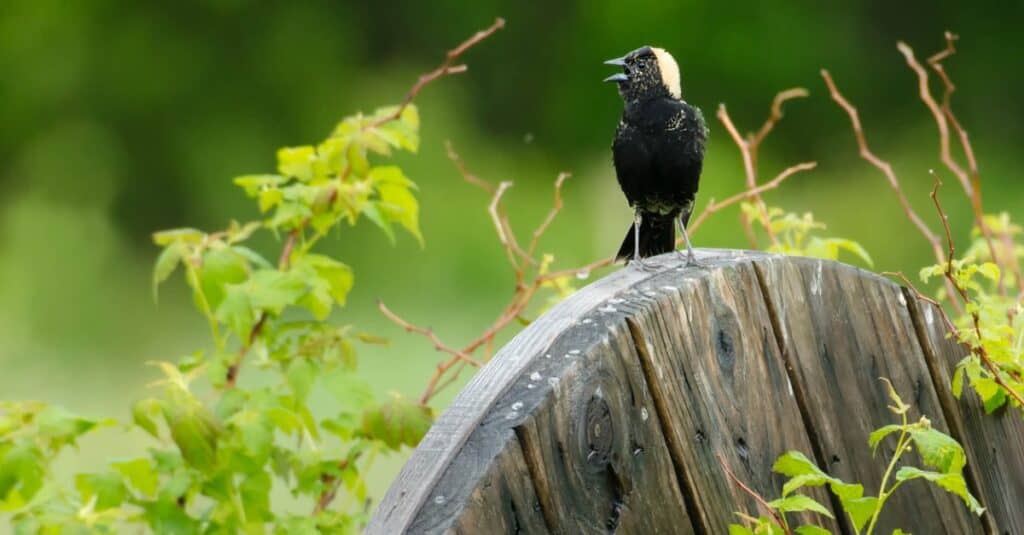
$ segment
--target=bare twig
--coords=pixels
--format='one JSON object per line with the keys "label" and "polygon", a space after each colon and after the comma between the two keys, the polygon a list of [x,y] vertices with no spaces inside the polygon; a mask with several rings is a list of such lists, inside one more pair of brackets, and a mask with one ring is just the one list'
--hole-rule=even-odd
{"label": "bare twig", "polygon": [[[720,104],[716,115],[722,123],[740,150],[743,162],[747,191],[754,191],[756,187],[756,173],[753,154],[756,147],[752,148],[749,142],[743,139],[729,117],[724,104]],[[778,244],[778,239],[767,223],[769,219],[767,206],[759,192],[751,195],[761,216],[761,220],[768,236],[773,244]],[[745,215],[742,219],[747,235],[752,247],[757,247],[757,241],[749,219]]]}
{"label": "bare twig", "polygon": [[[906,216],[928,242],[931,247],[937,263],[945,263],[946,259],[942,245],[939,238],[920,217],[910,204],[902,190],[900,183],[890,163],[881,159],[870,150],[859,116],[858,110],[842,95],[828,71],[823,69],[821,74],[829,90],[831,98],[846,112],[849,117],[858,147],[860,156],[883,173],[894,192]],[[951,302],[958,312],[962,311],[960,303],[951,298]],[[948,287],[951,297],[953,288]]]}
{"label": "bare twig", "polygon": [[490,27],[479,31],[456,47],[448,51],[443,62],[434,70],[421,75],[405,96],[398,107],[393,113],[383,117],[372,123],[369,127],[377,126],[398,119],[403,112],[425,86],[443,76],[465,72],[468,66],[454,64],[459,57],[468,50],[504,27],[506,21],[502,18],[497,18]]}
{"label": "bare twig", "polygon": [[754,149],[752,154],[755,168],[757,163],[757,149],[774,127],[783,117],[782,106],[784,102],[796,98],[806,98],[810,93],[804,88],[797,87],[785,90],[778,93],[773,100],[770,110],[770,114],[758,132],[748,135],[747,142]]}
{"label": "bare twig", "polygon": [[[975,223],[985,239],[994,262],[999,263],[991,231],[985,223],[981,200],[980,183],[976,162],[967,134],[955,117],[950,106],[951,95],[955,88],[939,61],[955,53],[954,42],[957,37],[946,31],[947,47],[929,60],[933,68],[937,70],[945,85],[944,105],[940,107],[933,98],[930,91],[927,71],[917,60],[912,49],[905,42],[899,42],[897,48],[904,56],[908,65],[917,74],[920,97],[933,116],[940,135],[940,158],[943,163],[957,178],[971,203]],[[961,167],[952,155],[949,123],[955,123],[954,130],[956,130],[969,162],[973,166],[971,175]],[[998,284],[1000,293],[1005,296],[1007,291],[1001,276]]]}
{"label": "bare twig", "polygon": [[810,170],[816,167],[817,162],[804,162],[790,167],[786,169],[770,181],[762,184],[752,189],[748,189],[736,194],[721,201],[715,201],[713,198],[706,207],[690,225],[688,228],[691,237],[707,218],[707,217],[741,201],[762,194],[760,193],[777,188],[782,182],[798,172]]}
{"label": "bare twig", "polygon": [[442,342],[432,329],[420,327],[412,324],[400,317],[389,309],[383,302],[377,301],[378,309],[390,320],[400,326],[408,332],[419,334],[430,340],[438,351],[450,354],[457,359],[464,361],[478,368],[483,364],[466,353],[453,348]]}
{"label": "bare twig", "polygon": [[766,500],[758,493],[748,486],[731,471],[721,453],[716,452],[716,456],[722,468],[729,478],[742,490],[749,495],[767,512],[780,528],[784,530],[787,535],[793,535],[793,534],[781,514],[770,506]]}
{"label": "bare twig", "polygon": [[551,209],[546,217],[534,231],[529,245],[526,252],[528,256],[532,257],[536,250],[539,240],[551,224],[562,208],[563,204],[561,195],[562,185],[571,175],[566,172],[561,172],[555,180],[554,187],[553,204]]}

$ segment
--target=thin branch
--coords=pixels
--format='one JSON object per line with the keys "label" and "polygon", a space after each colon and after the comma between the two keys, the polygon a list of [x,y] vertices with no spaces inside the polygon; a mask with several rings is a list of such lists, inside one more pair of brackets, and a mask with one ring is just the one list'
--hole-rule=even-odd
{"label": "thin branch", "polygon": [[[886,178],[894,192],[906,216],[928,242],[931,247],[937,263],[945,263],[946,259],[940,239],[919,216],[910,204],[902,190],[900,183],[890,163],[881,159],[870,150],[859,116],[858,110],[842,95],[828,71],[823,69],[821,74],[829,90],[831,98],[846,112],[849,117],[861,158],[880,170]],[[963,312],[960,303],[951,298],[951,301],[958,312]],[[947,286],[952,298],[952,288]]]}
{"label": "thin branch", "polygon": [[562,172],[557,177],[554,184],[554,196],[553,205],[546,217],[533,233],[531,241],[526,252],[531,258],[534,254],[539,241],[541,237],[547,230],[564,205],[563,204],[561,193],[563,184],[571,175],[566,172]]}
{"label": "thin branch", "polygon": [[753,498],[772,518],[780,528],[784,530],[787,535],[793,535],[793,534],[781,514],[770,506],[766,500],[758,493],[748,486],[731,471],[721,453],[716,452],[716,456],[722,468],[729,478],[742,490]]}
{"label": "thin branch", "polygon": [[713,198],[706,207],[690,225],[688,231],[692,236],[705,220],[709,216],[750,197],[758,196],[762,193],[776,188],[784,181],[796,173],[813,169],[817,166],[817,162],[806,162],[794,165],[784,170],[778,175],[770,181],[760,185],[752,189],[745,190],[721,201],[715,201]]}
{"label": "thin branch", "polygon": [[461,360],[478,368],[482,366],[482,363],[473,358],[469,354],[453,348],[442,342],[433,330],[429,328],[425,328],[414,325],[400,317],[389,309],[383,302],[377,301],[378,309],[390,320],[400,326],[408,332],[419,334],[430,340],[438,351],[450,354],[456,359]]}
{"label": "thin branch", "polygon": [[750,134],[747,140],[748,144],[754,149],[754,164],[756,168],[757,149],[761,143],[783,117],[782,104],[788,100],[807,97],[809,93],[805,88],[795,87],[780,92],[774,97],[769,116],[757,133]]}
{"label": "thin branch", "polygon": [[488,211],[498,234],[499,240],[504,248],[509,261],[513,268],[517,273],[521,273],[518,258],[527,257],[526,252],[521,249],[516,240],[515,235],[511,230],[507,217],[500,208],[501,199],[507,189],[513,186],[513,182],[509,181],[502,181],[493,195],[488,207]]}
{"label": "thin branch", "polygon": [[[993,262],[1000,264],[991,228],[985,223],[979,170],[973,147],[970,142],[968,134],[961,124],[952,110],[951,99],[956,87],[946,72],[941,62],[956,53],[955,43],[960,37],[947,30],[944,35],[946,42],[946,47],[928,59],[928,63],[938,75],[944,86],[943,100],[941,108],[950,125],[957,136],[967,161],[968,170],[972,188],[969,197],[975,221],[985,240],[990,252]],[[1011,248],[1007,265],[1020,282],[1021,269],[1019,263]],[[998,283],[1000,292],[1004,296],[1008,295],[1002,269]]]}
{"label": "thin branch", "polygon": [[[728,114],[724,104],[720,104],[716,115],[722,123],[740,150],[743,162],[747,190],[754,191],[757,187],[753,153],[756,147],[751,147],[750,143],[742,138]],[[773,244],[778,244],[778,239],[767,223],[769,219],[767,206],[759,193],[753,193],[753,197],[756,205],[761,214],[761,220],[768,236]],[[748,217],[742,217],[743,223],[752,247],[757,247],[757,242]]]}
{"label": "thin branch", "polygon": [[476,176],[468,170],[460,156],[455,150],[450,140],[446,140],[445,145],[448,157],[454,164],[465,181],[482,189],[490,194],[494,193],[495,187],[490,183]]}
{"label": "thin branch", "polygon": [[448,51],[443,62],[434,70],[421,75],[405,96],[398,107],[394,112],[371,123],[368,127],[374,127],[398,119],[404,110],[418,95],[423,88],[430,83],[444,76],[465,72],[467,69],[467,65],[454,65],[457,59],[468,50],[504,27],[506,21],[502,18],[497,18],[490,27],[479,31],[456,47]]}

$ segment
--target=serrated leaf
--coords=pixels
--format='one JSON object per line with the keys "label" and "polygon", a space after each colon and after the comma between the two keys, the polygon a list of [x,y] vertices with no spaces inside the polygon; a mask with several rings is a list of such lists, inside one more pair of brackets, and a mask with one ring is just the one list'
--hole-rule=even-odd
{"label": "serrated leaf", "polygon": [[330,295],[338,305],[344,306],[347,296],[354,284],[354,276],[350,267],[332,258],[323,255],[309,254],[304,256],[303,261],[312,267],[320,278],[326,282],[330,290]]}
{"label": "serrated leaf", "polygon": [[829,486],[833,493],[842,500],[849,500],[858,499],[863,496],[863,486],[859,484],[846,483],[839,480],[834,480]]}
{"label": "serrated leaf", "polygon": [[198,244],[202,242],[206,234],[199,230],[192,228],[180,228],[155,232],[152,236],[154,243],[159,246],[165,247],[174,242],[183,242],[187,244]]}
{"label": "serrated leaf", "polygon": [[248,196],[253,197],[257,196],[260,192],[268,189],[275,188],[288,182],[287,178],[279,175],[269,174],[260,174],[256,175],[246,175],[237,177],[232,181],[238,186],[243,188]]}
{"label": "serrated leaf", "polygon": [[924,463],[928,466],[935,468],[943,473],[960,473],[966,463],[966,456],[962,447],[955,439],[933,428],[910,427],[909,431],[912,438]]}
{"label": "serrated leaf", "polygon": [[202,258],[202,262],[198,270],[199,279],[203,294],[208,304],[212,310],[216,310],[223,300],[226,292],[225,288],[229,285],[240,283],[246,279],[248,272],[246,259],[231,248],[221,248],[207,251]]}
{"label": "serrated leaf", "polygon": [[827,529],[818,526],[812,525],[803,525],[794,529],[794,533],[797,535],[832,535],[832,532]]}
{"label": "serrated leaf", "polygon": [[12,494],[18,493],[20,500],[28,501],[32,499],[43,485],[43,478],[46,474],[45,461],[42,453],[36,445],[24,442],[0,444],[0,508],[5,508],[3,502],[10,499]]}
{"label": "serrated leaf", "polygon": [[952,379],[951,384],[952,393],[956,399],[960,399],[962,394],[964,378],[964,368],[960,366],[955,369]]}
{"label": "serrated leaf", "polygon": [[419,205],[415,197],[406,186],[387,183],[383,183],[376,186],[380,196],[379,208],[387,219],[397,222],[416,238],[422,247],[423,240],[419,225]]}
{"label": "serrated leaf", "polygon": [[280,314],[285,307],[296,304],[306,291],[306,284],[294,272],[283,272],[271,269],[262,269],[254,272],[245,285],[252,307],[270,312],[276,315]]}
{"label": "serrated leaf", "polygon": [[807,495],[797,494],[768,502],[768,506],[778,511],[785,513],[791,512],[810,511],[815,512],[833,518],[832,512],[815,500]]}
{"label": "serrated leaf", "polygon": [[306,182],[310,181],[313,177],[312,163],[316,158],[316,151],[314,147],[306,145],[297,147],[287,147],[279,149],[277,153],[278,169],[279,173],[288,177],[293,177],[301,181]]}
{"label": "serrated leaf", "polygon": [[877,429],[870,433],[868,441],[869,445],[872,449],[873,456],[877,450],[877,447],[881,440],[890,434],[904,429],[901,425],[894,424],[890,424]]}
{"label": "serrated leaf", "polygon": [[154,299],[157,298],[159,285],[169,277],[175,270],[183,257],[187,251],[187,246],[183,243],[179,241],[175,241],[166,246],[158,256],[154,266],[152,283],[153,289]]}
{"label": "serrated leaf", "polygon": [[260,254],[248,247],[240,245],[235,245],[231,247],[235,253],[243,257],[252,265],[262,268],[272,269],[273,265]]}
{"label": "serrated leaf", "polygon": [[132,408],[133,423],[148,433],[155,438],[160,439],[157,426],[153,418],[162,412],[162,405],[160,400],[150,398],[141,400],[135,403]]}
{"label": "serrated leaf", "polygon": [[113,472],[106,472],[93,474],[78,474],[75,478],[75,487],[79,491],[83,504],[95,500],[93,504],[94,510],[99,511],[120,506],[128,496],[129,492],[122,479],[121,475]]}
{"label": "serrated leaf", "polygon": [[857,532],[861,531],[874,514],[878,506],[878,498],[871,496],[855,498],[841,500],[841,505],[850,518]]}
{"label": "serrated leaf", "polygon": [[433,422],[433,413],[430,408],[416,404],[398,396],[393,396],[390,400],[366,411],[363,416],[362,427],[363,434],[368,438],[381,441],[389,447],[396,450],[403,445],[415,447],[426,433]]}
{"label": "serrated leaf", "polygon": [[755,535],[753,530],[745,526],[740,525],[736,524],[729,524],[728,531],[729,535]]}
{"label": "serrated leaf", "polygon": [[338,402],[340,412],[358,413],[373,404],[375,400],[372,389],[366,381],[351,371],[338,367],[322,375],[322,384],[335,398]]}
{"label": "serrated leaf", "polygon": [[395,242],[395,235],[390,223],[384,219],[384,217],[378,207],[378,203],[374,202],[369,202],[365,204],[362,213],[366,217],[383,231],[393,246]]}
{"label": "serrated leaf", "polygon": [[782,497],[787,496],[797,489],[807,486],[814,487],[823,485],[835,479],[821,474],[808,473],[796,476],[788,480],[784,485],[782,491]]}
{"label": "serrated leaf", "polygon": [[150,460],[145,458],[139,458],[132,460],[112,463],[111,466],[125,478],[138,491],[148,496],[155,496],[159,485],[159,477]]}
{"label": "serrated leaf", "polygon": [[978,272],[990,280],[994,282],[998,281],[1001,275],[1000,272],[1000,268],[994,263],[990,262],[986,262],[978,266]]}
{"label": "serrated leaf", "polygon": [[220,433],[218,424],[209,410],[185,392],[178,392],[179,398],[163,405],[165,418],[171,433],[171,438],[177,446],[184,460],[197,469],[208,472],[214,469],[217,461],[217,438]]}
{"label": "serrated leaf", "polygon": [[305,358],[300,357],[293,360],[289,365],[286,374],[288,382],[298,401],[305,402],[312,388],[319,370],[317,366]]}
{"label": "serrated leaf", "polygon": [[824,472],[819,469],[814,462],[809,459],[802,453],[798,451],[788,451],[777,459],[772,468],[776,472],[790,477],[794,477],[807,474],[811,474],[823,476],[828,476]]}
{"label": "serrated leaf", "polygon": [[228,326],[241,340],[247,340],[255,321],[255,314],[250,298],[243,285],[231,285],[226,288],[225,296],[215,312],[215,317],[217,321]]}
{"label": "serrated leaf", "polygon": [[905,481],[920,478],[936,483],[940,487],[947,491],[960,497],[972,512],[980,516],[985,510],[967,489],[966,483],[963,477],[960,473],[941,473],[921,470],[915,467],[905,466],[899,469],[895,476],[896,481]]}

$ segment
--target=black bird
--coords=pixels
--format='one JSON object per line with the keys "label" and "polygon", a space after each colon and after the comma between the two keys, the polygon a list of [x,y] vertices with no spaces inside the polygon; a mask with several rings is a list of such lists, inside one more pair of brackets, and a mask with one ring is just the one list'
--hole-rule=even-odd
{"label": "black bird", "polygon": [[641,259],[675,250],[674,224],[678,224],[687,246],[687,264],[695,264],[695,257],[685,227],[691,215],[702,169],[707,130],[701,110],[682,100],[679,69],[673,57],[663,49],[646,46],[604,63],[623,67],[623,72],[608,77],[604,81],[616,83],[624,104],[624,110],[616,131],[612,147],[614,164],[619,184],[634,212],[634,224],[627,234],[615,258],[636,261],[641,268],[647,267]]}

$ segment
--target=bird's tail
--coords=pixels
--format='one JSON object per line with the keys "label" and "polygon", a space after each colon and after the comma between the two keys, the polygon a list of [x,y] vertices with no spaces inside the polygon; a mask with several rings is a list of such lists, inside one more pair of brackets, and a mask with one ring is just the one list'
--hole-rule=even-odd
{"label": "bird's tail", "polygon": [[[675,250],[675,239],[674,218],[670,216],[664,216],[643,212],[639,235],[639,254],[641,258],[646,258]],[[631,225],[616,256],[616,260],[632,260],[635,252],[635,236],[634,227]]]}

